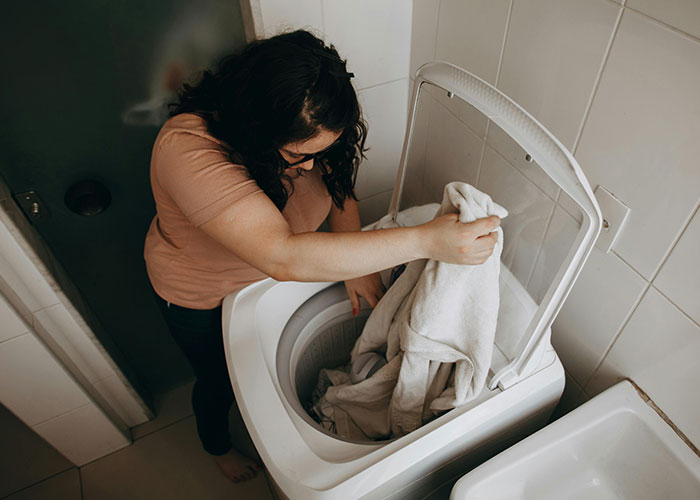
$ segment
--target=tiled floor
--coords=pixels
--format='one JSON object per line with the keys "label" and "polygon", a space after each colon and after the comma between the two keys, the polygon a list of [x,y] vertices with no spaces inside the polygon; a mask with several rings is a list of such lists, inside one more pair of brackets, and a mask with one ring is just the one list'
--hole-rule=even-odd
{"label": "tiled floor", "polygon": [[[196,433],[196,428],[189,401],[190,384],[165,394],[156,404],[159,418],[131,430],[135,440],[132,445],[79,468],[71,468],[7,496],[4,500],[147,500],[238,499],[265,500],[273,498],[263,473],[259,473],[255,479],[241,484],[234,484],[222,475],[212,459],[202,449]],[[237,441],[246,438],[240,417],[233,412],[232,424]]]}

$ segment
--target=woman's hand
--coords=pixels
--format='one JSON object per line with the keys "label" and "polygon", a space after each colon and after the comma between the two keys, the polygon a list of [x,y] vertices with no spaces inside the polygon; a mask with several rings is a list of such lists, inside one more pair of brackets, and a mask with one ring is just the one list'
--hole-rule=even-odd
{"label": "woman's hand", "polygon": [[359,297],[364,298],[373,309],[384,294],[386,290],[383,285],[379,272],[344,281],[348,293],[353,310],[353,315],[356,316],[359,311],[360,307]]}
{"label": "woman's hand", "polygon": [[455,264],[478,265],[484,263],[491,255],[497,240],[495,229],[500,226],[500,217],[492,216],[480,219],[470,223],[463,223],[459,222],[458,214],[453,213],[438,217],[429,222],[419,226],[423,233],[426,252],[431,259]]}

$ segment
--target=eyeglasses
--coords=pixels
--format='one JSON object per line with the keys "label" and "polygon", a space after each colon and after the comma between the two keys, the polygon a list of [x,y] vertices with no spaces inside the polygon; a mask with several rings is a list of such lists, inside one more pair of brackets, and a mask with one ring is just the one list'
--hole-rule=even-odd
{"label": "eyeglasses", "polygon": [[333,144],[321,151],[315,153],[307,154],[303,155],[301,159],[293,162],[290,162],[283,157],[280,152],[280,156],[287,165],[287,168],[291,167],[307,162],[312,159],[315,160],[320,157],[328,153],[342,143],[340,140],[336,140]]}

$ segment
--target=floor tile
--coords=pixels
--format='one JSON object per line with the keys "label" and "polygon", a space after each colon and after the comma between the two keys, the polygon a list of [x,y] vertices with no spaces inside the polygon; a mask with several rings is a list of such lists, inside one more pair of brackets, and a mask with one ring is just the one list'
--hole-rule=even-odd
{"label": "floor tile", "polygon": [[5,407],[0,404],[0,465],[0,498],[32,485],[46,478],[71,468],[73,464],[51,446]]}
{"label": "floor tile", "polygon": [[77,468],[74,468],[52,477],[7,497],[2,500],[82,500],[81,492],[80,476]]}
{"label": "floor tile", "polygon": [[194,381],[191,381],[162,394],[156,395],[154,399],[156,418],[143,424],[136,426],[131,429],[133,439],[139,439],[145,436],[185,418],[193,414],[191,403],[191,394]]}
{"label": "floor tile", "polygon": [[81,470],[83,489],[83,499],[88,500],[150,500],[157,499],[180,500],[203,499],[211,500],[224,499],[272,499],[264,475],[260,473],[254,480],[239,484],[234,484],[221,474],[215,463],[202,448],[197,436],[194,417],[189,417],[183,420],[140,439],[131,446],[85,466]]}

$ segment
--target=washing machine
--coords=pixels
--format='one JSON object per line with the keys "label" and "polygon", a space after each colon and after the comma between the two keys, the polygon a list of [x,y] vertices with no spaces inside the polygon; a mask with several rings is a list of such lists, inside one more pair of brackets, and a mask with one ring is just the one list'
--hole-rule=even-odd
{"label": "washing machine", "polygon": [[601,214],[589,184],[572,155],[541,124],[499,90],[465,70],[441,61],[422,65],[416,76],[407,133],[395,187],[387,215],[367,228],[416,225],[431,219],[448,181],[463,181],[474,185],[510,211],[502,223],[504,239],[500,273],[500,305],[491,366],[484,389],[475,400],[447,412],[403,437],[381,441],[344,439],[325,429],[306,412],[320,369],[343,366],[371,311],[365,303],[355,318],[343,283],[315,283],[260,281],[226,297],[223,307],[224,344],[230,377],[240,411],[278,498],[303,499],[383,499],[426,498],[432,491],[545,425],[564,388],[564,370],[550,342],[550,326],[592,249],[601,227]]}

